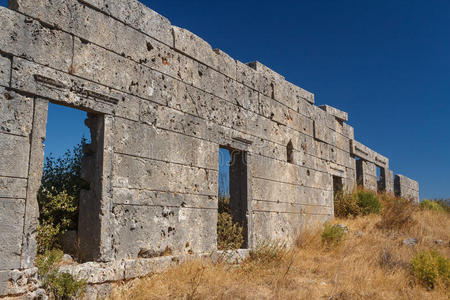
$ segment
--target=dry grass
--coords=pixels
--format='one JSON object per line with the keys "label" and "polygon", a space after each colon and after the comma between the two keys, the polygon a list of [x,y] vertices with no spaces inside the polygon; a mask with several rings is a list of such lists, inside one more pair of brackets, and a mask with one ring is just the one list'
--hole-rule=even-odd
{"label": "dry grass", "polygon": [[[428,290],[413,279],[410,269],[410,261],[416,252],[426,249],[435,249],[445,256],[450,257],[449,239],[450,215],[443,212],[412,210],[413,220],[406,226],[400,226],[393,229],[379,225],[383,216],[372,215],[353,219],[336,220],[332,223],[347,224],[350,230],[341,246],[329,249],[323,246],[319,232],[307,232],[299,236],[294,247],[281,253],[275,260],[248,260],[240,265],[216,264],[206,261],[191,261],[170,269],[165,272],[129,282],[113,293],[112,299],[144,299],[448,299],[449,289],[445,286],[438,286],[432,290]],[[418,245],[414,247],[402,246],[402,240],[408,237],[418,238]],[[444,245],[437,245],[433,242],[438,239],[443,240]]]}

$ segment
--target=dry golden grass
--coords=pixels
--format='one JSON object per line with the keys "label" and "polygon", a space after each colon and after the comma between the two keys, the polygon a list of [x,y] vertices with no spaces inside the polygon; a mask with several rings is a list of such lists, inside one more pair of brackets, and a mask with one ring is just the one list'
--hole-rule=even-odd
{"label": "dry golden grass", "polygon": [[[297,239],[296,246],[281,252],[278,260],[264,261],[247,260],[240,265],[231,265],[223,263],[215,264],[205,260],[191,261],[172,268],[163,273],[132,281],[125,284],[113,293],[112,299],[130,299],[134,300],[145,299],[449,299],[449,289],[445,286],[438,286],[433,290],[428,290],[413,279],[408,265],[416,252],[426,249],[435,249],[448,258],[450,254],[449,242],[450,215],[442,212],[413,210],[414,221],[408,226],[393,230],[385,228],[379,225],[382,217],[372,215],[353,219],[337,220],[333,222],[347,225],[350,231],[341,246],[327,250],[321,243],[320,232],[305,232]],[[418,238],[418,245],[414,247],[402,246],[402,240],[409,237]],[[444,245],[437,245],[433,242],[439,239],[444,241]]]}

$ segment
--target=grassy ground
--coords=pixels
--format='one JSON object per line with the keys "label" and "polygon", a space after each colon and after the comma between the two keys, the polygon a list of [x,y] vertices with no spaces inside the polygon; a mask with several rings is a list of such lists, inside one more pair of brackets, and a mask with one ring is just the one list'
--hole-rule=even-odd
{"label": "grassy ground", "polygon": [[[448,283],[439,284],[430,290],[418,282],[411,274],[411,261],[414,255],[422,250],[434,249],[444,256],[450,258],[450,214],[438,211],[411,209],[411,218],[405,226],[389,227],[379,227],[382,216],[375,215],[346,219],[336,219],[333,223],[345,224],[350,230],[341,244],[330,248],[322,244],[320,232],[307,232],[300,236],[295,246],[289,249],[261,249],[250,259],[239,265],[231,265],[223,263],[216,264],[206,261],[191,261],[170,269],[163,273],[132,281],[125,284],[113,293],[112,299],[305,299],[449,299],[449,290]],[[416,246],[401,245],[404,238],[414,237],[419,241]],[[436,244],[435,240],[442,240],[444,244]]]}

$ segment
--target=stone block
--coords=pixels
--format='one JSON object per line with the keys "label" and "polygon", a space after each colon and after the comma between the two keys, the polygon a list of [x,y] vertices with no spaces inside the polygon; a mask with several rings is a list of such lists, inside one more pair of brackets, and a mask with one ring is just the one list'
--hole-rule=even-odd
{"label": "stone block", "polygon": [[378,166],[387,169],[389,168],[389,159],[386,157],[378,153],[374,153],[374,163]]}
{"label": "stone block", "polygon": [[333,107],[328,105],[320,105],[319,108],[320,108],[329,114],[330,114],[340,121],[343,122],[349,121],[348,120],[348,113]]}
{"label": "stone block", "polygon": [[159,273],[170,267],[179,263],[182,257],[168,256],[163,256],[159,257],[147,258],[132,259],[128,259],[124,260],[125,264],[125,280],[146,276],[153,273]]}
{"label": "stone block", "polygon": [[216,236],[217,210],[203,209],[195,209],[179,207],[175,207],[116,205],[113,211],[115,222],[115,232],[114,247],[117,258],[157,257],[158,256],[209,252],[216,249]]}
{"label": "stone block", "polygon": [[7,57],[0,55],[0,85],[4,86],[9,87],[10,82],[11,66],[11,60]]}
{"label": "stone block", "polygon": [[299,101],[305,100],[313,104],[314,104],[314,94],[311,93],[285,80],[276,80],[274,84],[274,99],[275,99],[291,107]]}
{"label": "stone block", "polygon": [[169,20],[163,16],[152,10],[140,2],[135,0],[128,1],[126,0],[80,0],[81,3],[85,3],[98,9],[110,16],[121,21],[125,24],[140,31],[169,46],[173,47],[173,42],[172,27]]}
{"label": "stone block", "polygon": [[261,93],[266,96],[273,98],[274,94],[274,80],[269,77],[266,73],[259,72],[247,65],[239,61],[236,61],[236,66],[237,72],[236,77],[237,81]]}
{"label": "stone block", "polygon": [[62,266],[58,269],[62,273],[66,273],[70,274],[79,280],[83,280],[89,284],[99,284],[107,282],[118,281],[124,280],[125,265],[123,261],[117,261],[112,263],[105,263],[89,262],[77,265],[72,265]]}
{"label": "stone block", "polygon": [[29,154],[30,146],[29,142],[28,137],[24,137],[2,133],[0,133],[0,176],[9,177],[14,177],[27,178],[28,174],[28,170]]}
{"label": "stone block", "polygon": [[0,86],[0,132],[8,133],[23,136],[27,136],[31,133],[32,125],[33,104],[33,100],[31,97],[23,96],[17,93],[9,91]]}
{"label": "stone block", "polygon": [[[43,65],[68,72],[71,64],[73,47],[73,41],[70,35],[61,31],[45,27],[37,21],[18,13],[0,6],[0,22],[2,30],[0,32],[0,50],[13,55],[25,58]],[[30,3],[36,1],[24,1]]]}
{"label": "stone block", "polygon": [[121,153],[164,161],[193,166],[211,169],[218,170],[218,145],[202,139],[164,130],[158,130],[157,128],[140,123],[118,118],[115,123],[115,128],[114,143],[116,152]]}
{"label": "stone block", "polygon": [[175,26],[173,26],[174,44],[175,49],[196,60],[235,80],[236,80],[236,64],[235,60],[221,50],[217,49],[213,50],[209,44],[201,38],[186,29]]}
{"label": "stone block", "polygon": [[16,178],[6,177],[0,177],[0,198],[7,198],[22,199],[26,198],[27,179]]}
{"label": "stone block", "polygon": [[217,209],[217,196],[209,196],[171,192],[159,191],[154,191],[142,189],[114,188],[113,191],[113,203],[118,204],[136,205],[145,206],[155,206],[178,207],[213,209]]}
{"label": "stone block", "polygon": [[55,102],[84,110],[92,111],[120,116],[139,121],[140,99],[134,96],[85,80],[79,78],[53,69],[44,67],[20,58],[14,58],[13,62],[12,85],[13,88],[43,97],[51,99]]}
{"label": "stone block", "polygon": [[274,79],[282,80],[286,79],[284,77],[268,67],[264,65],[258,61],[253,61],[255,62],[251,62],[247,63],[248,66],[252,68],[258,72],[267,74],[270,77]]}
{"label": "stone block", "polygon": [[374,161],[375,157],[375,152],[368,147],[355,140],[351,140],[351,154],[355,155],[367,161],[372,162]]}
{"label": "stone block", "polygon": [[18,269],[21,267],[20,263],[20,259],[22,243],[23,226],[25,210],[25,201],[22,199],[4,199],[0,198],[0,228],[2,229],[0,233],[0,270],[11,269]]}
{"label": "stone block", "polygon": [[[332,188],[331,181],[327,179],[330,184],[324,183],[323,185],[324,189],[289,183],[278,182],[260,178],[253,177],[252,182],[252,195],[254,200],[278,203],[283,203],[292,204],[292,207],[313,206],[330,206],[327,200],[332,198]],[[257,209],[254,205],[253,209]]]}
{"label": "stone block", "polygon": [[[38,290],[40,283],[37,278],[38,268],[29,268],[31,269],[19,270],[8,270],[0,271],[0,297],[4,296],[8,299],[23,299],[25,296],[28,299],[35,299],[31,293],[17,297],[17,295],[25,294],[30,291]],[[36,296],[39,293],[35,293]]]}
{"label": "stone block", "polygon": [[155,191],[167,191],[179,193],[196,194],[211,196],[215,197],[218,193],[217,186],[218,171],[154,160],[119,154],[115,156],[114,177],[114,187],[134,189],[145,189]]}

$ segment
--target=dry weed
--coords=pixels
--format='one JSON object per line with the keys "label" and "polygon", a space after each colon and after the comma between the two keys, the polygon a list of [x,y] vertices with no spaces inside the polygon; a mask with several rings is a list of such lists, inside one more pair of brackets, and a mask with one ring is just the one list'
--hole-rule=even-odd
{"label": "dry weed", "polygon": [[[392,222],[390,216],[371,215],[352,219],[335,220],[333,223],[345,224],[350,230],[342,246],[334,249],[325,249],[321,242],[320,232],[306,231],[299,236],[293,249],[283,249],[283,255],[272,255],[277,260],[249,260],[239,265],[230,265],[223,263],[214,264],[207,261],[190,261],[161,273],[129,282],[121,289],[114,292],[112,299],[130,299],[134,300],[145,299],[448,299],[449,287],[439,286],[429,290],[415,281],[411,273],[410,263],[416,253],[430,249],[436,249],[445,257],[450,257],[450,249],[448,245],[450,238],[450,214],[428,210],[422,211],[414,209],[400,223]],[[414,236],[419,242],[417,246],[411,247],[402,245],[402,239]],[[439,239],[446,242],[442,245],[438,245],[433,242]],[[385,222],[386,227],[376,225]],[[400,228],[392,231],[388,228]]]}

